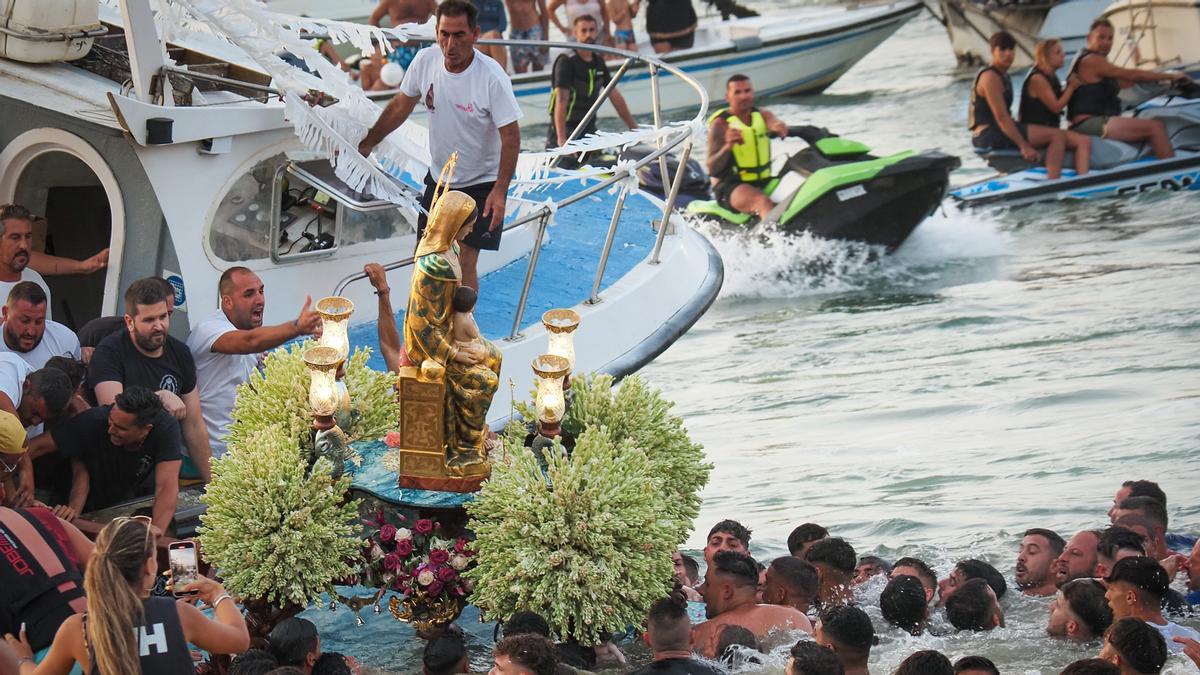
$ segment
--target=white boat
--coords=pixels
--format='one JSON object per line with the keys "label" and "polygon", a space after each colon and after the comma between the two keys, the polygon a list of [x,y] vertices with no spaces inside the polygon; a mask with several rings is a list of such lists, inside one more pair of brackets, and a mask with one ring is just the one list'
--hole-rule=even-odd
{"label": "white boat", "polygon": [[1128,67],[1166,69],[1180,69],[1192,72],[1200,67],[1200,0],[1119,0],[1104,10],[1103,16],[1113,23],[1116,39],[1110,58],[1115,64]]}
{"label": "white boat", "polygon": [[982,65],[991,61],[988,37],[1001,30],[1007,30],[1014,36],[1017,46],[1013,69],[1024,69],[1032,65],[1034,48],[1037,42],[1051,38],[1060,39],[1067,55],[1075,53],[1086,44],[1086,35],[1091,22],[1103,12],[1112,0],[1066,0],[1059,2],[1026,2],[1019,0],[984,1],[980,0],[938,0],[938,15],[946,29],[956,56],[961,64]]}
{"label": "white boat", "polygon": [[[181,338],[217,306],[217,283],[223,269],[245,265],[262,277],[269,296],[264,319],[268,324],[290,321],[309,294],[316,298],[339,291],[357,305],[352,321],[360,343],[375,343],[376,314],[375,296],[359,274],[366,262],[389,263],[394,306],[402,312],[407,303],[409,257],[415,247],[414,210],[352,192],[333,175],[325,156],[304,148],[266,74],[245,52],[210,35],[193,32],[168,44],[158,37],[149,0],[120,0],[119,8],[101,6],[98,19],[81,22],[76,18],[14,35],[0,53],[0,202],[18,202],[49,219],[47,235],[59,255],[82,257],[108,246],[111,258],[102,283],[50,277],[55,318],[76,328],[96,316],[122,313],[122,290],[136,278],[162,274],[177,287],[172,333]],[[502,250],[481,255],[480,326],[505,351],[503,382],[512,381],[520,395],[530,390],[532,359],[546,348],[540,308],[573,307],[581,314],[577,370],[630,373],[679,337],[713,301],[722,279],[721,261],[709,243],[675,214],[656,233],[649,225],[665,211],[662,201],[634,190],[624,200],[607,188],[629,184],[612,178],[609,183],[575,181],[535,195],[537,202],[511,197]],[[503,386],[488,417],[500,420],[508,415],[511,388]],[[690,144],[691,133],[660,137],[665,149]],[[425,129],[408,123],[396,133],[423,143]],[[705,96],[695,83],[691,98],[704,113]],[[45,43],[60,44],[63,55],[46,57]],[[70,3],[87,14],[87,0],[53,0]],[[542,252],[541,244],[552,236],[555,244]],[[624,206],[624,217],[609,219]]]}

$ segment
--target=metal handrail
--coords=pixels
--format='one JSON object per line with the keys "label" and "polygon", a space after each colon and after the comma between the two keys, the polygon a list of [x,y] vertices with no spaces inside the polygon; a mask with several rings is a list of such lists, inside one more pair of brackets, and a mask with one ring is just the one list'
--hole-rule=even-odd
{"label": "metal handrail", "polygon": [[[597,97],[596,101],[589,107],[584,116],[572,131],[563,146],[577,139],[595,116],[599,109],[615,89],[617,84],[627,71],[633,60],[626,58],[615,75],[611,77],[609,82]],[[555,168],[563,155],[558,155],[549,163],[548,168]],[[551,128],[556,124],[552,113],[550,122]]]}

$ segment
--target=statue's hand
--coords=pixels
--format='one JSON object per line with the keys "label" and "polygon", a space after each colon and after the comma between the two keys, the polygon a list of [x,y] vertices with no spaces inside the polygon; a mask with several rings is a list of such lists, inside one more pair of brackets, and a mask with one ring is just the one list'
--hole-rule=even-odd
{"label": "statue's hand", "polygon": [[471,344],[461,347],[454,357],[454,361],[464,365],[474,365],[482,361],[485,355],[481,346],[477,344]]}

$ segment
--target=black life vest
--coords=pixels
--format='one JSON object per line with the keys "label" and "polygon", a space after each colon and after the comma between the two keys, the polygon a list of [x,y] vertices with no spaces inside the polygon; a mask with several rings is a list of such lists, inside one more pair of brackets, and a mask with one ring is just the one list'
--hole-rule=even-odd
{"label": "black life vest", "polygon": [[[1105,77],[1097,82],[1089,84],[1081,84],[1077,87],[1068,103],[1068,117],[1072,120],[1078,115],[1098,116],[1096,115],[1115,116],[1121,115],[1121,105],[1119,96],[1120,86],[1115,78]],[[1075,74],[1086,57],[1094,54],[1102,58],[1106,57],[1083,48],[1073,63],[1070,73]]]}
{"label": "black life vest", "polygon": [[[191,673],[195,671],[174,598],[150,597],[143,600],[143,619],[134,629],[139,651],[139,663],[142,675],[175,675],[183,673]],[[100,675],[90,637],[87,633],[87,614],[84,618],[84,635],[92,665],[89,675]]]}
{"label": "black life vest", "polygon": [[1036,77],[1044,78],[1050,86],[1055,98],[1060,98],[1062,94],[1062,86],[1056,75],[1048,75],[1034,67],[1025,79],[1022,88],[1019,111],[1019,122],[1026,124],[1034,124],[1056,128],[1060,127],[1061,113],[1054,113],[1040,100],[1030,93],[1030,83]]}
{"label": "black life vest", "polygon": [[1004,89],[1004,97],[1006,109],[1011,110],[1013,99],[1013,89],[1011,80],[1007,74],[992,66],[989,66],[980,70],[976,75],[972,86],[968,111],[968,128],[973,131],[980,127],[987,126],[996,126],[998,123],[986,98],[978,94],[979,81],[983,74],[989,71],[993,71],[1001,78]]}
{"label": "black life vest", "polygon": [[82,585],[82,572],[73,554],[66,532],[51,511],[45,508],[13,509],[0,507],[0,631],[16,634],[23,622],[32,647],[36,651],[49,645],[62,622],[72,615],[86,610],[86,602]]}

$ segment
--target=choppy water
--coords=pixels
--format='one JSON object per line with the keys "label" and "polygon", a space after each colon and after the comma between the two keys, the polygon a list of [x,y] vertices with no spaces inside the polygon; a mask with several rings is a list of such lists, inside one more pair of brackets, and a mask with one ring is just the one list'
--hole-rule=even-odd
{"label": "choppy water", "polygon": [[[1065,535],[1104,524],[1112,495],[1123,479],[1151,478],[1168,492],[1173,531],[1200,532],[1200,510],[1194,486],[1200,468],[1200,202],[1194,195],[963,213],[950,210],[925,222],[895,256],[879,258],[863,248],[808,239],[716,239],[727,266],[723,295],[695,328],[642,372],[671,399],[716,466],[689,546],[698,552],[711,523],[733,517],[755,530],[751,551],[762,560],[786,553],[785,536],[801,521],[819,522],[866,554],[922,556],[944,574],[961,558],[982,556],[1011,577],[1020,533],[1029,526],[1050,527]],[[957,67],[941,27],[926,15],[910,23],[821,96],[761,102],[793,124],[819,124],[867,143],[881,152],[938,148],[964,158],[957,184],[989,173],[972,154],[964,122],[971,73]],[[1055,673],[1069,661],[1099,652],[1097,646],[1073,647],[1045,636],[1046,601],[1009,596],[1005,600],[1009,627],[990,634],[914,638],[887,631],[871,657],[872,672],[888,673],[913,650],[936,647],[952,657],[981,652],[1006,671]],[[1197,672],[1180,657],[1167,672]],[[877,599],[882,583],[865,591]]]}

